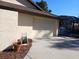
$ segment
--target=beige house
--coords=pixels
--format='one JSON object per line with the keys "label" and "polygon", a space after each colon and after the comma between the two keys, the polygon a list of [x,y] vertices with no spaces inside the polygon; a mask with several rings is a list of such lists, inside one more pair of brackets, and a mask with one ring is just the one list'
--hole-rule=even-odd
{"label": "beige house", "polygon": [[59,22],[58,17],[51,14],[47,12],[46,12],[43,10],[33,2],[31,1],[33,0],[0,0],[0,51],[4,50],[4,49],[10,45],[19,38],[21,38],[21,36],[25,33],[27,33],[27,37],[30,38],[34,39],[35,38],[46,38],[56,36],[58,35],[58,28]]}

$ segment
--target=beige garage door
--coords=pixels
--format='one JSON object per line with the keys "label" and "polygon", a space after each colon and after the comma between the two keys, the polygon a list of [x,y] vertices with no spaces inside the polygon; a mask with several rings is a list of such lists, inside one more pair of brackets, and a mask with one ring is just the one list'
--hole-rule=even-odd
{"label": "beige garage door", "polygon": [[48,19],[38,19],[34,20],[33,30],[37,31],[36,32],[36,37],[39,38],[49,37],[53,36],[53,26],[54,28],[53,24],[54,25],[53,21],[52,21]]}

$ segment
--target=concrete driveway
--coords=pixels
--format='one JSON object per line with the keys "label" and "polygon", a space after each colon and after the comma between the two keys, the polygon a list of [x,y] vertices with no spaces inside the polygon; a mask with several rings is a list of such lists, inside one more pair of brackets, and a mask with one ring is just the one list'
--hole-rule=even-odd
{"label": "concrete driveway", "polygon": [[31,49],[28,54],[25,58],[26,59],[79,59],[79,39],[75,38],[65,37],[54,37],[50,38],[40,38],[34,39],[32,48]]}

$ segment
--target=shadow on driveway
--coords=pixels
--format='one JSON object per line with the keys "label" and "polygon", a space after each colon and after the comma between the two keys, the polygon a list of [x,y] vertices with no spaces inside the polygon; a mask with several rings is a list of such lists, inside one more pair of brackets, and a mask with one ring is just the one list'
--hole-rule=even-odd
{"label": "shadow on driveway", "polygon": [[68,49],[79,50],[79,40],[65,40],[61,42],[52,43],[50,44],[54,44],[48,47],[53,48],[64,49]]}
{"label": "shadow on driveway", "polygon": [[79,38],[66,37],[55,37],[53,38],[36,38],[39,40],[44,40],[48,42],[49,44],[48,43],[47,47],[50,48],[63,49],[67,49],[79,51]]}

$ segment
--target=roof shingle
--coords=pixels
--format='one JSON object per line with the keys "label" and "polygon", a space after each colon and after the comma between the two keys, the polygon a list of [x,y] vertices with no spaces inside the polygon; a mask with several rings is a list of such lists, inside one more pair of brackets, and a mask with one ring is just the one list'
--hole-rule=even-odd
{"label": "roof shingle", "polygon": [[[43,16],[53,18],[60,19],[58,17],[49,13],[45,11],[42,11],[34,9],[26,8],[26,7],[15,4],[10,3],[2,1],[0,1],[0,8],[5,9],[16,11],[20,12],[33,14]],[[29,0],[29,1],[30,1],[31,0]]]}

